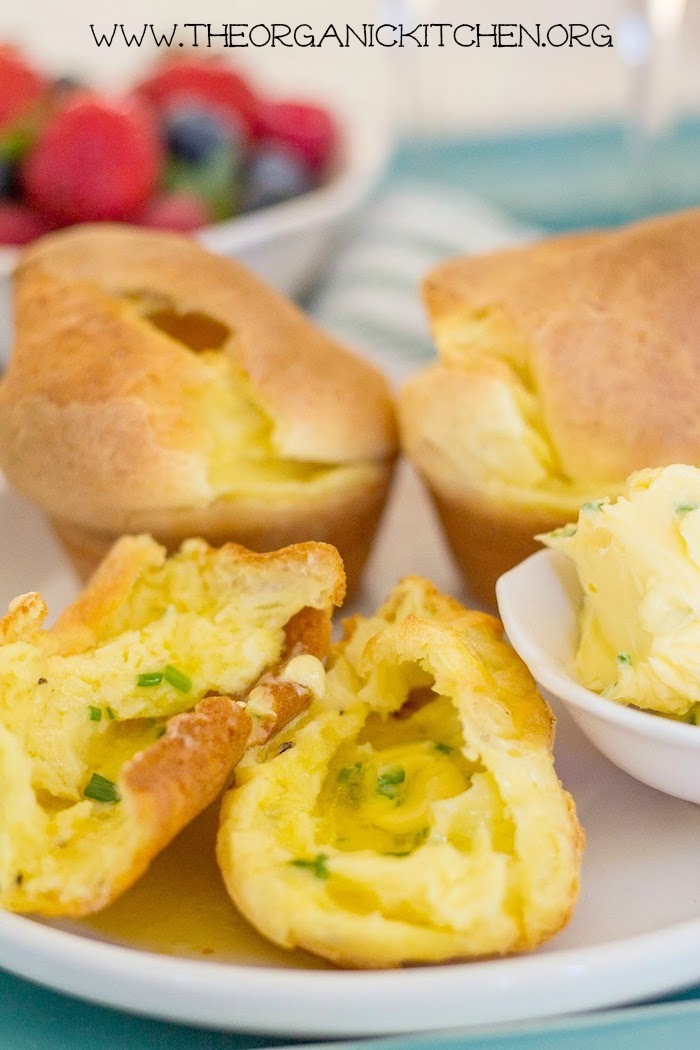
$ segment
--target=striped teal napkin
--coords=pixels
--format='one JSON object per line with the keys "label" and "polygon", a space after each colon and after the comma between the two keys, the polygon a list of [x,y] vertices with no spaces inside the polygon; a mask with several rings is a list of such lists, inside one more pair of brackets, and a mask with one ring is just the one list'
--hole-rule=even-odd
{"label": "striped teal napkin", "polygon": [[338,253],[310,306],[314,315],[327,328],[363,352],[397,383],[434,355],[420,294],[420,281],[437,262],[458,254],[486,252],[535,239],[537,231],[513,220],[467,193],[428,183],[408,183],[387,192],[366,209],[350,240]]}

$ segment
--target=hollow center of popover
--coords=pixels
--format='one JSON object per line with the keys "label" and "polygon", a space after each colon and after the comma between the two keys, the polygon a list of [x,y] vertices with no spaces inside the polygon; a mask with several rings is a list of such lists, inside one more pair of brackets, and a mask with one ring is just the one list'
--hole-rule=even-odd
{"label": "hollow center of popover", "polygon": [[326,484],[340,470],[353,469],[330,463],[291,459],[281,455],[275,439],[275,422],[253,388],[248,376],[229,352],[237,333],[217,317],[195,307],[179,309],[170,297],[147,289],[120,292],[120,298],[145,322],[196,356],[201,379],[192,390],[183,390],[189,418],[197,421],[198,442],[206,459],[207,480],[216,498],[234,497],[243,493],[267,494],[270,489],[288,488],[291,495],[300,484],[305,487],[310,483]]}
{"label": "hollow center of popover", "polygon": [[229,327],[204,312],[195,310],[182,313],[172,308],[165,307],[146,314],[145,319],[167,335],[183,344],[195,352],[206,350],[221,350],[232,334]]}
{"label": "hollow center of popover", "polygon": [[[478,761],[470,761],[463,755],[464,739],[456,708],[448,697],[437,695],[429,686],[409,691],[405,705],[391,716],[370,713],[358,737],[340,747],[331,761],[316,807],[323,838],[340,851],[371,850],[382,855],[408,855],[437,834],[459,850],[471,848],[470,822],[457,817],[472,792],[489,800],[482,814],[493,847],[508,853],[512,846],[512,830],[505,819],[501,799],[493,778]],[[455,821],[449,818],[450,805],[455,805]]]}

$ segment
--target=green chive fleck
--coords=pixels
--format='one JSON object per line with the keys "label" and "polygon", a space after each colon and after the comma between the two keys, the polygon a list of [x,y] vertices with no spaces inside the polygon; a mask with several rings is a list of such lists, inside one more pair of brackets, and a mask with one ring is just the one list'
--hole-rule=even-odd
{"label": "green chive fleck", "polygon": [[97,773],[93,773],[89,782],[86,786],[83,792],[85,798],[104,803],[117,803],[121,798],[115,783]]}
{"label": "green chive fleck", "polygon": [[327,880],[330,876],[330,872],[327,865],[328,856],[324,854],[318,854],[315,858],[311,859],[298,858],[291,861],[290,864],[295,867],[311,872],[316,877],[322,880]]}
{"label": "green chive fleck", "polygon": [[385,772],[379,775],[377,779],[377,793],[393,800],[397,797],[399,785],[404,782],[406,774],[404,769],[400,767],[392,767]]}
{"label": "green chive fleck", "polygon": [[161,726],[156,729],[156,740],[161,738],[165,735],[167,728],[166,724]]}
{"label": "green chive fleck", "polygon": [[163,676],[167,682],[175,688],[184,693],[188,693],[192,688],[192,680],[180,670],[172,665],[168,664],[164,669]]}
{"label": "green chive fleck", "polygon": [[[383,854],[387,856],[404,857],[410,855],[426,841],[430,833],[430,828],[426,826],[413,835],[411,842],[405,844],[409,847],[405,849],[398,849],[394,851],[388,851]],[[399,836],[396,842],[397,846],[404,844],[407,836]]]}
{"label": "green chive fleck", "polygon": [[621,652],[617,654],[617,660],[618,664],[626,666],[632,666],[632,659],[630,654],[626,652]]}
{"label": "green chive fleck", "polygon": [[137,684],[140,687],[152,687],[160,684],[163,680],[164,676],[163,672],[152,672],[148,673],[143,673],[138,675]]}
{"label": "green chive fleck", "polygon": [[443,754],[450,754],[454,751],[452,747],[441,742],[436,742],[434,746],[437,751]]}
{"label": "green chive fleck", "polygon": [[116,719],[116,715],[113,709],[108,705],[105,710],[110,721],[112,721]]}
{"label": "green chive fleck", "polygon": [[698,509],[699,504],[680,504],[675,507],[675,513],[681,516],[692,512]]}
{"label": "green chive fleck", "polygon": [[600,511],[605,502],[604,498],[593,501],[585,502],[581,505],[581,511],[590,512],[595,512]]}
{"label": "green chive fleck", "polygon": [[577,533],[577,526],[569,523],[568,525],[558,528],[550,532],[549,535],[553,538],[571,538]]}
{"label": "green chive fleck", "polygon": [[360,797],[364,774],[363,764],[360,761],[353,766],[343,767],[338,772],[337,779],[340,784],[344,785],[349,802],[356,805],[360,803]]}
{"label": "green chive fleck", "polygon": [[96,722],[100,722],[102,718],[102,709],[93,705],[89,705],[88,710],[89,720]]}
{"label": "green chive fleck", "polygon": [[362,770],[362,763],[357,762],[354,766],[344,767],[339,770],[337,777],[339,783],[349,783],[358,777],[357,776]]}

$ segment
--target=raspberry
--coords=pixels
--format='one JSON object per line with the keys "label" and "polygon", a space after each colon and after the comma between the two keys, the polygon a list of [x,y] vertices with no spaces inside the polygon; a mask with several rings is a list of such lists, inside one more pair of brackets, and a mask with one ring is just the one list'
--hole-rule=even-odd
{"label": "raspberry", "polygon": [[13,202],[0,202],[0,244],[9,245],[23,245],[46,233],[52,228],[50,223],[42,216],[23,205]]}
{"label": "raspberry", "polygon": [[327,110],[314,104],[297,101],[268,102],[260,107],[256,127],[257,138],[289,149],[298,153],[313,173],[320,174],[328,167],[339,145],[339,133],[335,121]]}
{"label": "raspberry", "polygon": [[162,152],[156,128],[147,107],[135,98],[116,99],[86,91],[70,95],[54,114],[25,160],[22,169],[22,180],[28,201],[41,210],[65,222],[73,222],[129,219],[141,209],[156,187],[162,164]]}
{"label": "raspberry", "polygon": [[245,79],[222,62],[214,60],[185,59],[172,61],[160,67],[140,85],[139,92],[160,110],[185,102],[198,103],[218,115],[228,117],[236,126],[242,125],[247,138],[255,126],[259,104],[257,97]]}
{"label": "raspberry", "polygon": [[148,203],[138,218],[138,224],[152,228],[184,232],[191,232],[207,225],[210,220],[208,208],[204,200],[196,194],[182,190],[164,194],[154,198]]}
{"label": "raspberry", "polygon": [[45,80],[27,64],[17,50],[8,45],[0,45],[0,129],[4,129],[19,119],[41,98],[47,87]]}

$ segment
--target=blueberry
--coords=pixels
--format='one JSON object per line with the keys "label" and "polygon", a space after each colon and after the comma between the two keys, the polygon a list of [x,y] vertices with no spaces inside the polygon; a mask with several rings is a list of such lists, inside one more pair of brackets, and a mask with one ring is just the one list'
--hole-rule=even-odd
{"label": "blueberry", "polygon": [[249,211],[279,203],[301,195],[311,189],[314,183],[312,177],[302,160],[293,153],[272,145],[263,145],[258,149],[248,168],[246,185],[243,193],[242,210]]}
{"label": "blueberry", "polygon": [[168,146],[173,156],[179,159],[196,163],[203,161],[225,148],[238,145],[240,148],[242,135],[236,133],[235,127],[223,123],[204,109],[194,108],[179,108],[173,111],[166,120],[165,133]]}
{"label": "blueberry", "polygon": [[16,187],[16,165],[10,160],[0,155],[0,198],[13,197]]}
{"label": "blueberry", "polygon": [[64,93],[83,88],[86,85],[82,79],[74,75],[66,74],[55,78],[53,82],[53,86],[56,91]]}

